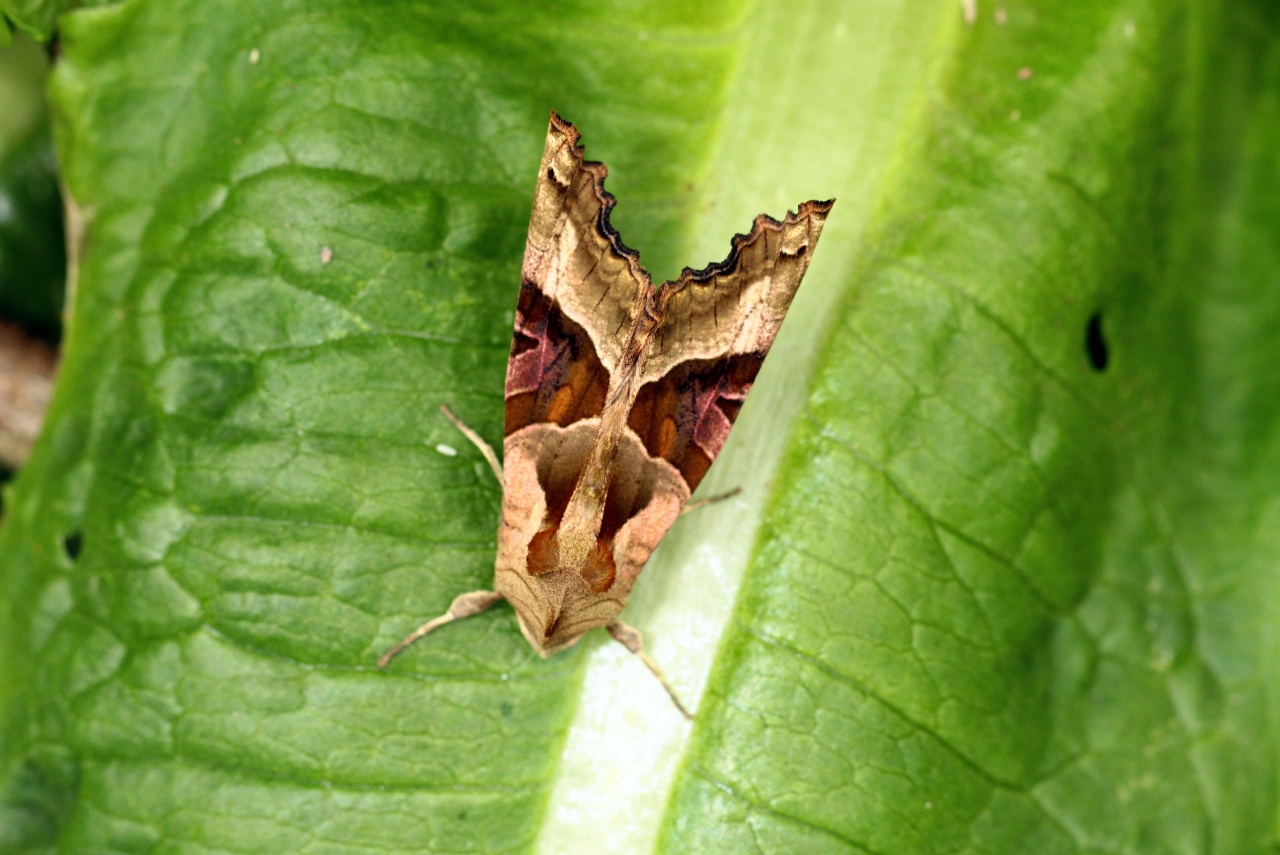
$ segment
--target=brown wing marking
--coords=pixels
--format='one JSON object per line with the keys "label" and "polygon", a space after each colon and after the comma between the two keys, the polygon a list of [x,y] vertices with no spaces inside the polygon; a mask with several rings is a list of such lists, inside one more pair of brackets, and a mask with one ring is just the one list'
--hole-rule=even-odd
{"label": "brown wing marking", "polygon": [[720,360],[694,360],[679,364],[665,376],[644,386],[638,395],[629,420],[629,427],[641,438],[650,454],[668,461],[681,472],[691,490],[697,487],[724,443],[763,360],[763,354],[737,354]]}
{"label": "brown wing marking", "polygon": [[616,369],[627,339],[624,333],[632,327],[642,296],[653,289],[647,273],[639,266],[637,254],[625,246],[608,220],[615,198],[604,189],[605,165],[584,160],[576,128],[553,113],[550,121],[529,228],[507,383],[507,435],[542,419],[562,425],[600,415],[609,377]]}
{"label": "brown wing marking", "polygon": [[749,234],[734,236],[727,259],[696,272],[686,268],[677,280],[664,284],[658,292],[662,321],[642,359],[640,390],[628,422],[653,455],[667,460],[680,469],[691,489],[696,487],[721,449],[805,273],[832,202],[809,201],[780,222],[764,215],[757,217]]}
{"label": "brown wing marking", "polygon": [[522,287],[508,369],[506,388],[506,436],[530,424],[547,422],[562,426],[584,419],[598,417],[602,412],[610,376],[600,362],[590,338],[580,326],[564,316],[557,304],[535,287]]}
{"label": "brown wing marking", "polygon": [[565,504],[595,442],[599,420],[581,420],[567,427],[534,423],[506,439],[504,507],[495,572],[495,589],[517,609],[525,635],[543,656],[571,643],[585,630],[616,621],[632,586],[648,558],[689,497],[689,489],[678,472],[668,463],[650,456],[635,436],[625,435],[619,449],[619,475],[610,486],[601,538],[611,554],[599,574],[568,572],[540,555],[540,540],[559,523]]}

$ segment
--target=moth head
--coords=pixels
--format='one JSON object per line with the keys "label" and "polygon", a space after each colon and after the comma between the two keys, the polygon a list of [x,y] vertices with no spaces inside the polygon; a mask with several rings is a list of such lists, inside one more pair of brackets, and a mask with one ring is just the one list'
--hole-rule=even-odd
{"label": "moth head", "polygon": [[624,598],[611,594],[617,574],[611,544],[598,540],[585,551],[585,559],[579,562],[566,557],[569,550],[562,550],[558,529],[552,527],[538,532],[530,542],[527,560],[527,576],[502,592],[515,609],[523,633],[531,645],[544,657],[570,646],[590,630],[613,622],[622,609]]}

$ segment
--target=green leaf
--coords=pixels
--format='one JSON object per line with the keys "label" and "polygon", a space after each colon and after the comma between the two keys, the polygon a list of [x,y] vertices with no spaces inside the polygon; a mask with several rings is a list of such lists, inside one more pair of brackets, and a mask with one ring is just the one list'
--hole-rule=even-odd
{"label": "green leaf", "polygon": [[[988,6],[966,27],[959,3],[700,4],[692,14],[661,3],[382,5],[131,1],[60,17],[62,57],[52,85],[62,175],[83,232],[64,364],[44,437],[6,503],[0,563],[0,850],[19,852],[673,851],[678,852],[1268,852],[1276,831],[1274,566],[1280,554],[1280,371],[1280,160],[1280,13],[1259,2],[1109,0]],[[652,561],[627,613],[699,715],[687,729],[639,664],[598,641],[542,662],[527,649],[505,607],[439,631],[382,674],[373,659],[405,631],[490,579],[500,493],[479,457],[436,412],[446,402],[491,441],[500,436],[502,378],[534,173],[550,108],[575,121],[620,199],[614,223],[659,276],[724,255],[731,232],[810,197],[839,199],[804,288],[708,487],[744,486],[746,497],[684,519]]]}
{"label": "green leaf", "polygon": [[7,17],[5,28],[11,23],[14,28],[42,41],[48,41],[53,35],[57,16],[81,4],[71,0],[0,0],[0,16]]}

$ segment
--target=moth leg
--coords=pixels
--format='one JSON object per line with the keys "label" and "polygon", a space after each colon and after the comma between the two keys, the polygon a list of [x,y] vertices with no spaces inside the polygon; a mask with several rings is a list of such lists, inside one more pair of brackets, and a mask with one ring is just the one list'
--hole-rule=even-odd
{"label": "moth leg", "polygon": [[501,595],[493,591],[484,590],[465,593],[455,598],[447,612],[423,624],[390,649],[378,659],[379,668],[385,668],[395,656],[421,638],[442,625],[481,613],[503,599]]}
{"label": "moth leg", "polygon": [[632,627],[619,620],[605,627],[612,637],[640,659],[658,680],[682,715],[688,720],[692,720],[693,716],[682,703],[660,667],[645,653],[641,633]]}
{"label": "moth leg", "polygon": [[737,487],[728,491],[695,501],[687,503],[682,509],[680,515],[683,515],[710,505],[733,497],[742,493],[742,487]]}
{"label": "moth leg", "polygon": [[440,410],[461,433],[475,445],[490,466],[500,484],[504,484],[503,470],[494,450],[483,438],[461,420],[446,406],[442,405]]}

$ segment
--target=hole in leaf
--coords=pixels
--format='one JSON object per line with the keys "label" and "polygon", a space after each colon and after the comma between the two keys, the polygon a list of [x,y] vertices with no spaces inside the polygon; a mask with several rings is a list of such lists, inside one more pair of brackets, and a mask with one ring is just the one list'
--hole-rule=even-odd
{"label": "hole in leaf", "polygon": [[1103,333],[1101,312],[1095,312],[1090,318],[1086,327],[1085,348],[1090,364],[1095,371],[1101,372],[1105,370],[1109,361],[1108,346]]}
{"label": "hole in leaf", "polygon": [[63,545],[66,555],[73,561],[77,560],[82,551],[83,545],[83,536],[81,532],[77,531],[65,535],[63,539]]}

